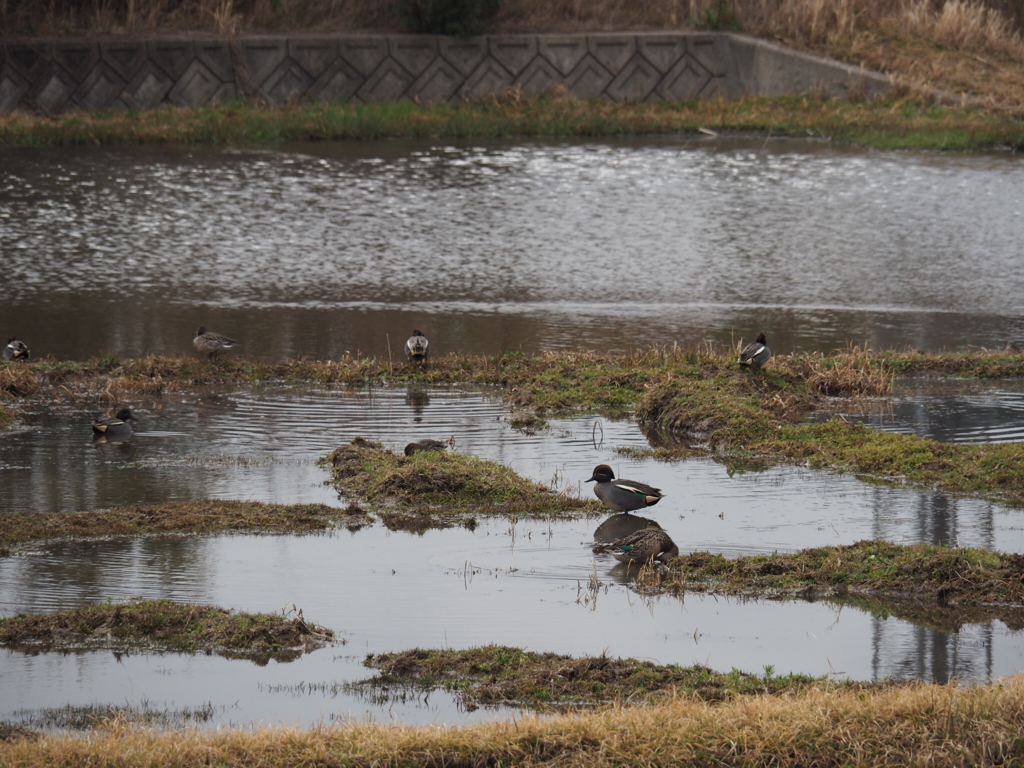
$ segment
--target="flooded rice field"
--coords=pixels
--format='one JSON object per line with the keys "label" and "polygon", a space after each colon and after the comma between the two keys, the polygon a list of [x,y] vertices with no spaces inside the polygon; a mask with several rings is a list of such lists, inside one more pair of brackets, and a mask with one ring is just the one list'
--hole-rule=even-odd
{"label": "flooded rice field", "polygon": [[436,353],[590,348],[620,350],[656,343],[731,343],[764,330],[776,351],[826,350],[865,342],[875,348],[1001,348],[1024,337],[1024,278],[1017,265],[1024,196],[1024,160],[1018,156],[887,153],[794,140],[676,138],[543,143],[435,142],[320,143],[263,150],[176,147],[0,149],[0,246],[7,289],[0,307],[0,330],[26,339],[35,355],[77,359],[108,353],[125,356],[184,352],[202,324],[243,341],[246,356],[267,359],[304,356],[322,359],[360,353],[386,357],[416,326],[424,329]]}
{"label": "flooded rice field", "polygon": [[[508,713],[488,710],[464,712],[448,693],[408,694],[381,700],[345,687],[372,674],[360,665],[365,654],[419,647],[465,647],[493,643],[571,654],[608,654],[758,672],[764,669],[857,678],[981,679],[1014,672],[1024,665],[1024,635],[996,620],[941,632],[835,604],[642,596],[610,556],[592,554],[589,543],[600,518],[569,522],[481,520],[478,526],[411,534],[377,526],[316,536],[173,537],[48,544],[0,562],[0,613],[55,610],[113,598],[169,598],[264,612],[296,605],[307,618],[334,629],[345,642],[287,663],[255,664],[209,656],[84,654],[0,654],[0,719],[37,722],[48,708],[113,704],[146,707],[209,724],[301,723],[366,718],[407,722],[464,722]],[[399,449],[412,438],[455,436],[456,449],[502,462],[531,478],[590,494],[583,482],[598,462],[662,488],[667,497],[650,511],[685,550],[708,550],[732,556],[880,538],[1024,551],[1024,523],[1019,512],[986,502],[945,497],[906,488],[870,486],[853,478],[792,467],[742,473],[708,460],[673,463],[624,460],[617,449],[647,445],[636,424],[593,417],[554,420],[550,429],[531,436],[510,428],[497,391],[457,389],[325,390],[270,387],[205,393],[138,406],[138,432],[125,444],[93,444],[88,425],[91,413],[70,407],[37,406],[25,428],[0,440],[3,509],[46,508],[56,510],[90,509],[133,502],[217,498],[343,504],[316,459],[358,434]],[[588,588],[594,572],[601,586]]]}

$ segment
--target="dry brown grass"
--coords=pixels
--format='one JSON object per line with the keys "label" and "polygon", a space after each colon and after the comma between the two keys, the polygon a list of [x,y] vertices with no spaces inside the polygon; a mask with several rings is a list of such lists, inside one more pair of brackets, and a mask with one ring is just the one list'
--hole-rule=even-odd
{"label": "dry brown grass", "polygon": [[513,720],[462,727],[433,726],[399,727],[362,723],[305,730],[294,728],[162,732],[134,729],[116,720],[86,739],[71,735],[45,735],[35,741],[16,739],[0,744],[0,764],[30,768],[59,765],[261,766],[265,768],[296,765],[451,766],[513,765],[558,768],[621,766],[817,766],[1002,766],[1019,764],[1021,756],[1020,732],[1024,726],[1024,675],[972,688],[923,684],[877,691],[847,691],[826,685],[786,696],[745,695],[716,705],[678,696],[652,707],[607,707],[593,712],[555,717],[521,716]]}
{"label": "dry brown grass", "polygon": [[891,394],[895,375],[881,366],[875,353],[865,347],[852,346],[847,350],[828,357],[818,353],[809,354],[793,361],[795,366],[802,367],[802,373],[811,391],[828,396],[879,396]]}

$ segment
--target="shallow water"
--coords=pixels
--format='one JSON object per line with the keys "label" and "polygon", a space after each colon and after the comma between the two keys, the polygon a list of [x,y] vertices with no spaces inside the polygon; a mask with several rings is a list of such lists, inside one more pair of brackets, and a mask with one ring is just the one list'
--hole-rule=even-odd
{"label": "shallow water", "polygon": [[600,348],[615,350],[657,344],[733,343],[764,330],[776,351],[840,348],[851,342],[881,348],[999,347],[1019,340],[1024,330],[1024,278],[1016,266],[1024,200],[1024,159],[1011,155],[897,153],[843,148],[816,141],[667,138],[633,140],[447,143],[404,141],[297,145],[268,150],[169,147],[0,149],[0,248],[6,289],[0,309],[0,330],[27,339],[35,354],[80,359],[107,352],[121,355],[190,352],[190,341],[200,323],[241,340],[247,357],[272,358],[396,353],[414,326],[423,328],[436,352]]}
{"label": "shallow water", "polygon": [[[286,664],[256,665],[212,657],[0,654],[0,717],[29,718],[38,707],[126,703],[171,709],[212,705],[212,723],[314,723],[323,718],[368,718],[406,722],[465,722],[504,714],[491,711],[463,712],[446,693],[381,704],[339,689],[371,674],[360,663],[365,654],[416,647],[466,647],[493,642],[572,654],[609,654],[756,672],[763,668],[858,678],[984,679],[1020,670],[1024,637],[996,620],[944,633],[825,604],[738,601],[702,596],[643,598],[607,555],[594,556],[587,545],[600,519],[556,523],[481,519],[475,531],[459,528],[416,535],[374,527],[319,536],[176,537],[49,544],[0,562],[0,615],[137,596],[209,603],[242,610],[272,611],[295,603],[307,618],[337,630],[347,643]],[[113,504],[193,498],[245,498],[270,501],[342,503],[315,460],[355,434],[399,448],[414,438],[456,436],[456,449],[501,461],[526,476],[591,493],[584,481],[596,463],[610,462],[621,476],[642,479],[665,490],[666,498],[647,512],[671,532],[683,551],[708,550],[732,556],[880,538],[901,542],[923,541],[1024,551],[1022,513],[986,502],[949,498],[900,487],[874,487],[846,476],[791,467],[742,474],[709,460],[672,463],[624,460],[615,450],[647,444],[636,424],[593,417],[555,420],[550,430],[527,436],[508,427],[497,391],[451,389],[327,390],[270,386],[141,403],[137,435],[123,445],[94,445],[89,435],[89,413],[73,406],[38,405],[26,430],[0,438],[2,509],[32,508],[32,498],[46,498],[51,509],[91,509]],[[592,594],[585,588],[594,568],[603,586]]]}

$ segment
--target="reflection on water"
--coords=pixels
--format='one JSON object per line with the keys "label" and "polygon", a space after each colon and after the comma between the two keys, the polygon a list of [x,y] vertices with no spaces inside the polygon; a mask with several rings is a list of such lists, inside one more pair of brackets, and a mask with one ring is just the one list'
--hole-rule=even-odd
{"label": "reflection on water", "polygon": [[848,400],[839,399],[818,418],[827,418],[837,413],[877,429],[907,434],[914,434],[944,442],[964,443],[1017,442],[1024,440],[1024,384],[1017,380],[986,381],[947,379],[911,379],[897,380],[892,398],[876,400],[859,398]]}
{"label": "reflection on water", "polygon": [[763,328],[775,350],[842,348],[850,341],[885,348],[999,347],[1019,340],[1024,330],[1024,278],[1016,264],[1024,201],[1024,161],[1018,156],[881,153],[799,141],[699,140],[676,138],[590,142],[437,144],[432,142],[318,143],[267,151],[169,147],[4,149],[0,166],[0,245],[6,285],[15,287],[0,305],[0,327],[27,340],[36,356],[79,358],[107,352],[124,355],[186,352],[200,323],[239,339],[247,356],[266,358],[395,352],[414,327],[422,327],[436,352],[595,347],[616,350],[654,343],[748,340]]}

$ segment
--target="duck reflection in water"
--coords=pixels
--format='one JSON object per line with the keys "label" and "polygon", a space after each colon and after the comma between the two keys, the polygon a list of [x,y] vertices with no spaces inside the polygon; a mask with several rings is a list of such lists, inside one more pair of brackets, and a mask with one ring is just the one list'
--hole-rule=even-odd
{"label": "duck reflection in water", "polygon": [[644,529],[651,523],[655,523],[651,519],[627,513],[613,515],[604,520],[594,531],[594,542],[600,544],[611,543],[628,535]]}
{"label": "duck reflection in water", "polygon": [[407,388],[405,400],[406,404],[411,408],[414,414],[414,421],[418,423],[422,421],[422,414],[425,409],[430,403],[430,398],[427,388],[417,384],[410,384]]}

